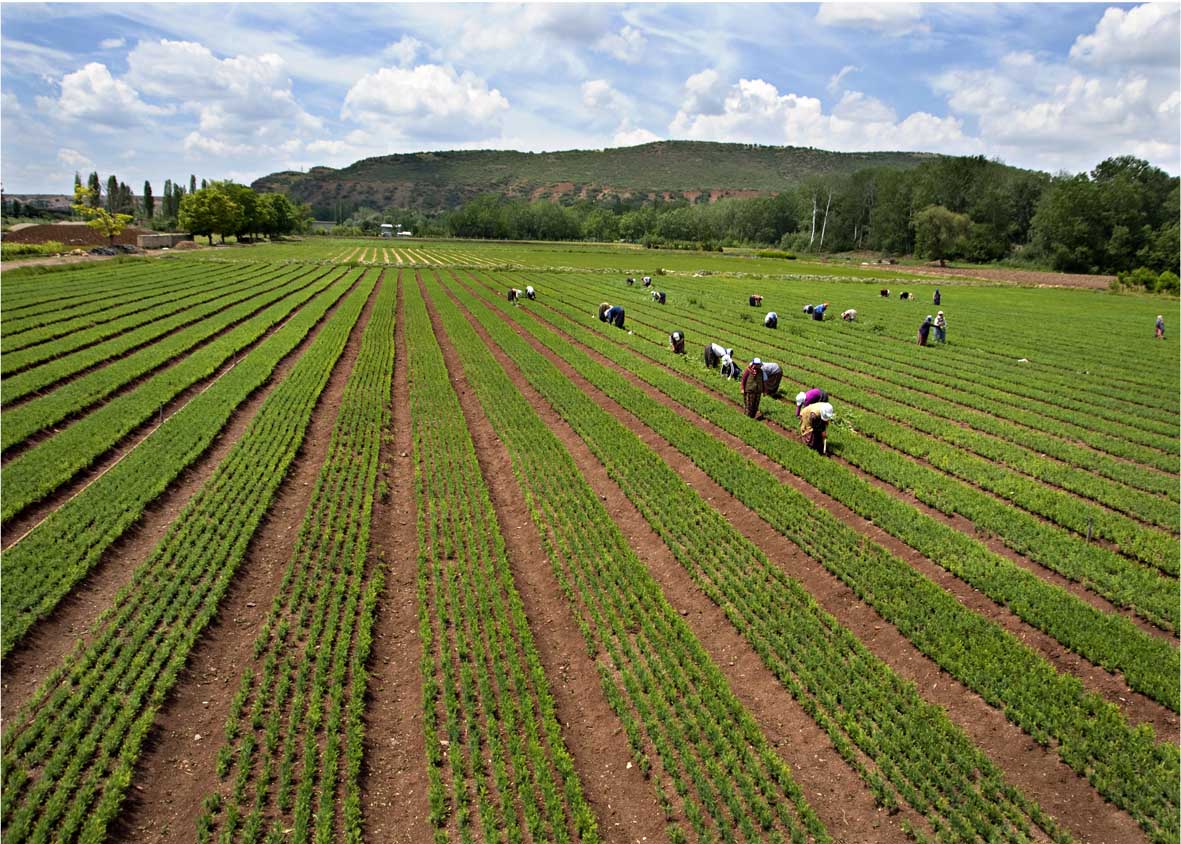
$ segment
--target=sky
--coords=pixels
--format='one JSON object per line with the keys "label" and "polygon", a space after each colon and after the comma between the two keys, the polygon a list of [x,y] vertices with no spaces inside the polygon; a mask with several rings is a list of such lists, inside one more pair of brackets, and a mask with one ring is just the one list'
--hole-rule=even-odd
{"label": "sky", "polygon": [[69,193],[75,172],[115,174],[138,194],[147,179],[159,196],[166,178],[232,179],[246,184],[269,172],[340,166],[371,156],[439,149],[593,150],[674,138],[810,147],[841,151],[900,150],[979,155],[1049,172],[1083,172],[1110,156],[1134,154],[1177,176],[1181,165],[1181,3],[1132,4],[679,3],[433,4],[52,4],[5,2],[0,7],[0,178],[7,193]]}

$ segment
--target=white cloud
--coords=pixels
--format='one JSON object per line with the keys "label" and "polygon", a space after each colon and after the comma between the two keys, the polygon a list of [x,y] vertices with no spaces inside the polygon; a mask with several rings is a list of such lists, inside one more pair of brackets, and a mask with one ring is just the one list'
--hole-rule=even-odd
{"label": "white cloud", "polygon": [[498,133],[501,113],[508,109],[510,102],[496,89],[490,89],[485,81],[469,72],[459,74],[449,65],[426,64],[411,69],[384,68],[360,78],[349,90],[341,110],[341,118],[354,120],[371,127],[388,127],[390,120],[400,121],[395,133],[427,137],[457,139],[490,138]]}
{"label": "white cloud", "polygon": [[643,60],[647,40],[643,33],[631,26],[625,26],[616,33],[611,33],[602,37],[596,45],[599,50],[607,53],[617,59],[626,63],[633,64]]}
{"label": "white cloud", "polygon": [[581,87],[582,101],[585,106],[592,109],[603,109],[613,107],[617,94],[609,83],[601,78],[584,82]]}
{"label": "white cloud", "polygon": [[384,57],[394,60],[399,67],[405,67],[412,66],[418,56],[423,55],[434,60],[439,60],[438,51],[431,48],[426,44],[410,35],[405,35],[398,41],[387,46],[382,53]]}
{"label": "white cloud", "polygon": [[633,146],[661,140],[660,136],[644,128],[633,126],[626,118],[617,129],[613,136],[613,146],[620,147]]}
{"label": "white cloud", "polygon": [[924,33],[930,30],[930,26],[922,21],[923,10],[920,4],[906,3],[830,3],[821,4],[815,20],[822,25],[851,27],[873,30],[889,36],[901,36],[916,32]]}
{"label": "white cloud", "polygon": [[236,156],[246,156],[257,151],[249,145],[229,143],[221,139],[204,135],[195,131],[189,133],[184,140],[184,148],[186,152],[217,157]]}
{"label": "white cloud", "polygon": [[79,169],[88,169],[93,167],[93,162],[84,154],[72,148],[62,148],[58,150],[57,158],[64,166]]}
{"label": "white cloud", "polygon": [[679,110],[669,127],[670,136],[706,140],[812,146],[838,150],[916,150],[960,154],[981,152],[980,142],[964,134],[962,121],[954,117],[940,117],[924,112],[914,112],[899,122],[891,107],[859,92],[848,92],[833,112],[826,114],[819,99],[792,93],[781,94],[775,86],[761,79],[741,79],[727,90],[721,110],[714,114]]}
{"label": "white cloud", "polygon": [[103,39],[100,43],[101,48],[108,50],[116,49],[126,46],[126,41],[123,37],[111,38]]}
{"label": "white cloud", "polygon": [[831,77],[827,85],[827,90],[834,95],[841,89],[843,80],[850,74],[860,71],[859,67],[851,65],[845,65],[839,72]]}
{"label": "white cloud", "polygon": [[1181,8],[1178,4],[1161,2],[1142,5],[1128,10],[1117,8],[1108,8],[1092,33],[1078,37],[1070,50],[1070,59],[1094,65],[1116,64],[1123,66],[1152,65],[1167,65],[1177,68],[1181,38]]}
{"label": "white cloud", "polygon": [[93,61],[77,71],[65,75],[61,80],[61,93],[58,99],[38,96],[37,105],[40,110],[55,117],[70,121],[84,121],[89,124],[112,128],[125,128],[137,124],[144,119],[173,113],[173,108],[157,106],[146,103],[135,89],[125,81],[113,78],[107,66]]}
{"label": "white cloud", "polygon": [[684,85],[685,95],[681,105],[681,110],[687,113],[720,114],[724,106],[727,87],[716,69],[708,68],[688,77]]}

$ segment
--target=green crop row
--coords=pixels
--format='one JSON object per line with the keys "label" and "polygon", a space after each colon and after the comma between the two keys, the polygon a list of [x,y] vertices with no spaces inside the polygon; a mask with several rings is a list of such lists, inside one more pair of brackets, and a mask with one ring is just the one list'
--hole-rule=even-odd
{"label": "green crop row", "polygon": [[64,430],[14,458],[4,468],[5,494],[0,513],[6,523],[29,506],[41,500],[95,461],[128,434],[160,412],[164,405],[190,386],[208,377],[284,319],[296,308],[330,285],[330,280],[299,279],[269,296],[247,302],[223,316],[221,328],[240,323],[174,366],[160,372],[131,391],[108,402]]}
{"label": "green crop row", "polygon": [[[222,283],[222,279],[229,274],[223,267],[213,272],[198,265],[190,265],[159,274],[149,290],[132,290],[129,298],[109,304],[88,304],[52,311],[22,320],[11,320],[12,326],[5,325],[3,335],[0,339],[0,353],[7,354],[62,338],[67,335],[133,317],[181,295],[200,292]],[[12,361],[6,358],[3,363],[3,371],[6,375],[13,367]]]}
{"label": "green crop row", "polygon": [[5,410],[0,419],[4,423],[0,443],[5,451],[11,450],[35,434],[72,417],[78,416],[118,391],[174,361],[213,337],[288,295],[314,283],[317,279],[308,272],[302,277],[292,274],[247,292],[241,301],[188,327],[125,356],[116,355],[102,366],[59,386],[51,392]]}
{"label": "green crop row", "polygon": [[429,786],[430,819],[437,841],[446,841],[451,824],[462,841],[482,834],[483,840],[599,841],[598,829],[561,733],[554,702],[507,559],[504,543],[457,397],[451,388],[418,286],[412,282],[404,288],[417,509],[419,634],[422,641],[423,707]]}
{"label": "green crop row", "polygon": [[[946,445],[873,413],[858,413],[855,418],[858,431],[925,461],[946,473],[960,477],[1037,515],[1055,522],[1079,534],[1090,533],[1119,544],[1121,553],[1171,574],[1177,574],[1179,553],[1176,540],[1164,532],[1147,527],[1132,519],[1080,500],[1076,497],[1031,481],[1011,471],[965,454],[953,445]],[[739,336],[759,344],[756,348],[770,349],[783,355],[789,367],[796,367],[813,380],[819,374],[833,396],[839,398],[842,406],[865,410],[882,405],[862,392],[839,393],[832,385],[842,383],[837,379],[856,378],[845,370],[835,370],[810,362],[806,356],[788,349],[768,331],[754,340],[742,329],[699,320],[679,313],[682,328],[698,328],[712,336]],[[591,301],[586,294],[574,295],[572,301],[586,303]],[[633,329],[644,325],[638,317],[632,317]]]}
{"label": "green crop row", "polygon": [[103,617],[93,643],[72,653],[37,692],[31,703],[8,724],[3,736],[3,787],[0,799],[4,841],[11,843],[45,839],[103,841],[129,786],[133,768],[158,711],[206,624],[211,620],[304,437],[316,403],[374,284],[371,278],[344,301],[288,375],[266,401],[248,431],[172,525],[167,534]]}
{"label": "green crop row", "polygon": [[[288,568],[267,619],[254,645],[255,666],[245,670],[225,728],[226,742],[219,753],[219,778],[233,782],[228,793],[211,793],[197,825],[198,842],[283,840],[298,843],[334,841],[338,825],[348,842],[362,841],[359,779],[364,733],[362,716],[376,600],[384,579],[383,565],[368,564],[369,528],[376,489],[380,447],[390,422],[389,405],[394,359],[394,330],[397,284],[388,278],[382,282],[342,399],[325,462],[319,472]],[[323,748],[314,738],[323,734]]]}
{"label": "green crop row", "polygon": [[232,370],[168,419],[116,465],[4,552],[0,560],[0,575],[5,583],[0,595],[0,652],[7,654],[33,623],[50,612],[79,580],[97,564],[103,554],[184,469],[193,463],[209,446],[238,406],[269,379],[279,362],[291,353],[361,274],[357,270],[331,286],[296,313],[286,324],[244,357]]}
{"label": "green crop row", "polygon": [[7,274],[3,283],[5,305],[1,325],[6,332],[11,327],[20,328],[28,320],[78,307],[109,307],[113,300],[124,300],[128,293],[135,294],[158,284],[162,274],[176,270],[177,264],[162,265],[145,261],[113,264],[50,275],[22,275],[14,282],[11,274]]}
{"label": "green crop row", "polygon": [[[559,289],[538,310],[563,314],[555,320],[561,330],[587,344],[701,416],[728,429],[797,476],[817,487],[982,591],[1073,650],[1110,669],[1125,671],[1141,691],[1155,690],[1154,696],[1169,707],[1177,706],[1176,650],[1115,615],[1105,614],[989,550],[983,544],[919,512],[831,461],[814,459],[802,445],[734,412],[731,396],[719,393],[718,378],[696,362],[661,353],[666,365],[682,373],[683,378],[671,375],[625,343],[605,342],[607,337],[620,338],[619,332],[594,332],[585,328],[578,310],[563,306]],[[1178,629],[1175,585],[1154,573],[1018,513],[1003,504],[857,436],[848,428],[842,428],[838,447],[845,458],[948,513],[959,512],[983,526],[1009,537],[1006,541],[1067,576],[1168,630]],[[792,404],[766,400],[762,407],[764,415],[790,428],[796,424]],[[632,322],[649,354],[656,354],[657,332]],[[684,376],[719,397],[713,399],[685,385]]]}
{"label": "green crop row", "polygon": [[[530,333],[584,372],[593,374],[590,380],[621,403],[726,489],[842,580],[927,655],[1041,743],[1054,746],[1063,761],[1088,778],[1103,795],[1129,812],[1157,842],[1174,840],[1178,834],[1179,780],[1181,773],[1176,745],[1158,742],[1150,726],[1131,727],[1117,708],[1084,689],[1076,678],[1058,673],[1046,660],[1001,627],[965,608],[953,597],[898,558],[849,527],[756,464],[725,447],[705,431],[634,386],[615,371],[598,364],[558,335],[535,323],[528,326]],[[503,324],[493,319],[485,304],[477,300],[474,313],[525,373],[591,445],[602,431],[626,431]],[[632,477],[633,466],[639,466],[640,441],[628,432],[635,441],[620,458],[621,445],[591,446],[618,478]],[[646,461],[634,481],[637,489],[672,490],[683,488],[676,474],[658,461]],[[677,508],[651,500],[641,508],[650,520]],[[494,298],[491,306],[512,320],[528,321],[522,309],[505,308]],[[749,593],[736,585],[722,592],[725,601],[749,600]],[[773,614],[782,596],[776,592],[770,599]],[[647,480],[658,473],[665,475],[660,482]]]}
{"label": "green crop row", "polygon": [[461,360],[466,375],[498,435],[504,440],[559,583],[594,658],[605,651],[610,663],[598,660],[601,684],[608,703],[620,719],[639,770],[654,784],[672,842],[685,841],[686,825],[700,840],[732,842],[739,833],[747,841],[829,841],[828,835],[803,796],[789,769],[771,748],[751,716],[729,690],[724,677],[662,593],[556,437],[541,422],[434,281],[427,286],[444,327]]}
{"label": "green crop row", "polygon": [[[65,355],[57,357],[4,379],[0,388],[0,401],[7,407],[10,403],[52,387],[61,381],[109,360],[141,350],[146,352],[153,348],[151,344],[162,338],[172,339],[183,327],[200,325],[203,320],[217,315],[233,305],[249,301],[261,292],[278,286],[269,273],[264,273],[261,279],[248,278],[242,283],[232,284],[225,294],[195,305],[183,311]],[[294,272],[280,277],[282,283],[294,277]]]}

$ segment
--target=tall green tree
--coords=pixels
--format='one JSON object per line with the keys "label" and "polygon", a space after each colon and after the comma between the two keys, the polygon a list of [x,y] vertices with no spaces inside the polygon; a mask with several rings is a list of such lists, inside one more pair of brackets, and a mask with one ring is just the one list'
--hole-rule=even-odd
{"label": "tall green tree", "polygon": [[211,187],[204,190],[188,194],[181,200],[178,221],[181,227],[197,235],[207,235],[212,246],[214,234],[220,236],[223,243],[227,234],[233,234],[240,230],[244,219],[243,209],[226,191]]}
{"label": "tall green tree", "polygon": [[132,219],[131,215],[119,213],[113,213],[102,207],[96,207],[92,204],[93,198],[91,189],[77,185],[75,189],[75,201],[72,207],[80,216],[87,220],[87,225],[95,229],[108,238],[112,246],[115,239]]}
{"label": "tall green tree", "polygon": [[914,220],[915,232],[915,253],[921,257],[938,260],[943,267],[946,259],[957,254],[970,230],[971,220],[967,215],[955,213],[942,206],[933,205],[927,207],[915,214]]}
{"label": "tall green tree", "polygon": [[96,171],[92,171],[88,178],[88,188],[87,201],[92,208],[98,208],[102,203],[102,196],[101,183],[99,175]]}
{"label": "tall green tree", "polygon": [[197,182],[195,174],[190,174],[189,187],[188,194],[195,194],[197,191]]}
{"label": "tall green tree", "polygon": [[142,201],[143,207],[143,213],[145,220],[151,221],[155,214],[155,202],[150,181],[145,180],[143,188],[143,197]]}
{"label": "tall green tree", "polygon": [[118,213],[120,196],[118,178],[113,174],[108,177],[106,189],[105,206],[107,211],[114,213]]}

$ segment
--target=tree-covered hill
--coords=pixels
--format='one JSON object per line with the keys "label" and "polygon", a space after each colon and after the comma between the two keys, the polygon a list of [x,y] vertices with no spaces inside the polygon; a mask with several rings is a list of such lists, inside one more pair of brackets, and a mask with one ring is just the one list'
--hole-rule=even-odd
{"label": "tree-covered hill", "polygon": [[809,148],[685,141],[663,141],[625,148],[534,153],[496,150],[425,152],[367,158],[342,169],[317,167],[304,174],[288,171],[268,175],[252,183],[255,190],[282,192],[294,200],[311,204],[317,218],[331,218],[361,206],[380,208],[408,208],[428,212],[454,208],[477,196],[490,193],[516,198],[637,202],[684,199],[693,202],[774,193],[794,187],[809,177],[848,174],[867,167],[911,168],[939,156],[910,152],[870,152],[842,153]]}

